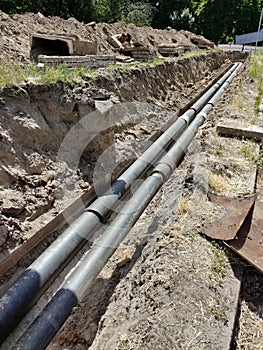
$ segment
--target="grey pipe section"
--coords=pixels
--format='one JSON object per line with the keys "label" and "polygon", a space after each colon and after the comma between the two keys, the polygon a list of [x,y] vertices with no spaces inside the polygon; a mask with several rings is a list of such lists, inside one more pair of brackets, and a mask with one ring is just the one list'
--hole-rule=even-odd
{"label": "grey pipe section", "polygon": [[13,284],[0,299],[0,327],[3,330],[0,335],[0,342],[8,336],[29,309],[32,304],[32,300],[36,300],[44,286],[55,272],[56,272],[71,253],[85,240],[89,240],[95,231],[113,209],[120,198],[130,187],[133,182],[144,173],[147,168],[156,162],[157,159],[164,153],[166,148],[179,137],[193,119],[196,114],[209,99],[228,78],[237,67],[237,63],[235,63],[216,83],[164,132],[121,176],[112,184],[111,188],[100,197],[73,223],[44,251],[25,271]]}
{"label": "grey pipe section", "polygon": [[[235,70],[238,64],[236,62],[224,75],[181,116],[158,138],[156,142],[151,145],[123,174],[119,177],[116,183],[113,183],[111,188],[103,195],[97,199],[94,203],[87,209],[95,213],[102,218],[106,217],[109,211],[113,209],[120,197],[120,190],[122,195],[131,185],[149,166],[153,165],[164,152],[166,148],[180,136],[203,106],[231,75]],[[124,187],[124,189],[121,188],[121,183]]]}
{"label": "grey pipe section", "polygon": [[236,70],[233,71],[228,78],[221,87],[208,102],[204,107],[197,115],[193,121],[187,129],[171,149],[157,164],[154,171],[162,174],[166,180],[168,179],[172,173],[176,165],[184,155],[186,153],[187,149],[198,129],[204,122],[206,120],[207,116],[214,106],[219,98],[223,95],[224,91],[226,90],[236,74],[238,70],[241,66],[241,62],[236,66]]}
{"label": "grey pipe section", "polygon": [[94,281],[116,249],[123,240],[162,185],[169,177],[186,151],[200,126],[202,125],[215,103],[225,90],[234,77],[240,65],[237,65],[235,70],[231,72],[229,77],[216,94],[208,102],[203,109],[199,112],[194,120],[166,155],[160,160],[150,176],[146,179],[111,224],[94,244],[91,250],[85,254],[85,255],[65,281],[55,295],[19,340],[12,350],[25,349],[45,349],[70,314],[73,308],[86,294],[89,287]]}

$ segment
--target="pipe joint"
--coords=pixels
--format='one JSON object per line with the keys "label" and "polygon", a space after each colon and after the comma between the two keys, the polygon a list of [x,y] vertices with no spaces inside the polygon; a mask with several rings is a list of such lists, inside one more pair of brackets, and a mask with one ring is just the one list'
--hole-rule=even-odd
{"label": "pipe joint", "polygon": [[161,163],[157,164],[152,173],[152,175],[156,174],[156,173],[161,175],[163,179],[163,183],[167,181],[173,172],[173,168],[170,164],[166,163]]}
{"label": "pipe joint", "polygon": [[187,125],[188,126],[193,118],[193,114],[194,116],[198,111],[197,109],[192,106],[192,108],[191,106],[187,112],[186,112],[181,116],[179,118],[185,121]]}

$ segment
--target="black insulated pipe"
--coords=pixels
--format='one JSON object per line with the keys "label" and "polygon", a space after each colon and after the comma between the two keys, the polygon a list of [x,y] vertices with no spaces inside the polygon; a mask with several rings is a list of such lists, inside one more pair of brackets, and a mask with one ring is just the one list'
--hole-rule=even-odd
{"label": "black insulated pipe", "polygon": [[[81,301],[86,294],[88,289],[122,241],[126,236],[131,228],[136,222],[148,204],[158,191],[162,185],[169,177],[186,151],[198,129],[203,123],[217,100],[223,93],[235,75],[240,66],[239,63],[215,96],[211,98],[187,129],[164,157],[160,160],[150,176],[146,179],[110,225],[98,239],[94,244],[90,251],[88,251],[67,278],[55,295],[14,346],[13,350],[23,349],[33,350],[37,348],[39,350],[45,349],[57,332],[57,325],[62,325],[66,320],[76,303]],[[60,300],[60,296],[68,295],[76,302],[68,303],[66,298]]]}

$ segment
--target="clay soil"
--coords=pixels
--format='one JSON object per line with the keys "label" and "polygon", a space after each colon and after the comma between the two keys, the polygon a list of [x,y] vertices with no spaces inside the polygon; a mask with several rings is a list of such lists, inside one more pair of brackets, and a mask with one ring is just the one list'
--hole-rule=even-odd
{"label": "clay soil", "polygon": [[[85,298],[75,309],[48,349],[96,350],[161,349],[263,349],[262,275],[219,242],[211,241],[202,235],[202,223],[215,220],[222,215],[222,208],[211,202],[207,196],[208,192],[231,196],[243,195],[254,192],[253,174],[257,170],[259,145],[249,140],[231,139],[217,135],[216,128],[219,121],[241,121],[262,126],[262,116],[254,113],[254,104],[257,93],[257,82],[249,78],[250,58],[210,50],[201,56],[164,60],[160,63],[138,64],[131,66],[106,68],[98,71],[94,79],[87,79],[78,84],[30,85],[7,87],[1,90],[0,109],[1,155],[0,182],[1,204],[0,239],[1,259],[6,258],[70,204],[90,189],[94,181],[94,169],[105,176],[110,166],[112,177],[145,149],[180,113],[214,78],[223,73],[233,60],[245,60],[240,72],[228,91],[221,99],[191,144],[182,163],[163,187],[106,266]],[[101,53],[116,53],[106,41],[106,35],[126,31],[149,46],[165,41],[191,43],[192,33],[169,31],[155,31],[149,28],[140,29],[120,23],[114,25],[98,24],[95,30],[73,19],[45,18],[39,14],[16,15],[11,17],[1,13],[1,59],[27,63],[29,55],[29,33],[34,32],[80,35],[85,38],[99,37]],[[59,156],[66,137],[82,119],[88,120],[83,133],[77,133],[79,141],[86,143],[84,134],[99,130],[95,139],[81,151],[78,164]],[[43,246],[27,256],[2,277],[2,289],[38,255]],[[51,287],[28,317],[19,332],[14,334],[2,345],[2,349],[9,349],[14,341],[37,313],[55,290]],[[101,154],[109,149],[116,165],[108,164]],[[59,232],[58,228],[42,245],[48,245]],[[72,138],[72,153],[80,151]],[[258,167],[258,179],[262,178],[262,168]],[[75,259],[63,276],[74,266]],[[236,307],[240,312],[236,321]]]}

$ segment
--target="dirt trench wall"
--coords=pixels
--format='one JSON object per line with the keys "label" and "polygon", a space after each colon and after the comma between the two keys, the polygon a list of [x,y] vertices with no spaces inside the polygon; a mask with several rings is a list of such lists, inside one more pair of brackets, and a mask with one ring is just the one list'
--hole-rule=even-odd
{"label": "dirt trench wall", "polygon": [[[0,94],[0,185],[1,197],[0,240],[3,253],[12,249],[26,240],[38,227],[35,223],[36,218],[42,218],[40,225],[42,225],[86,190],[92,183],[92,172],[97,159],[104,150],[117,144],[124,150],[127,139],[120,133],[143,118],[136,113],[127,111],[127,115],[102,113],[122,102],[146,102],[177,112],[192,99],[220,72],[230,64],[227,54],[211,53],[205,56],[162,63],[158,65],[139,65],[131,68],[99,70],[96,74],[96,80],[85,80],[80,84],[65,85],[61,83],[50,86],[38,86],[26,83],[22,86],[3,89]],[[153,113],[145,112],[147,132],[140,132],[137,136],[145,139],[150,138],[168,122],[168,116],[157,111]],[[72,137],[67,140],[63,159],[57,158],[65,137],[74,126],[75,130]],[[87,143],[87,136],[96,136],[91,143]],[[109,161],[114,162],[115,155],[113,150]]]}

